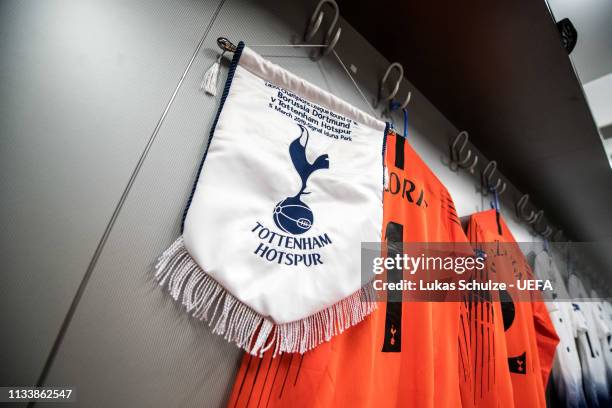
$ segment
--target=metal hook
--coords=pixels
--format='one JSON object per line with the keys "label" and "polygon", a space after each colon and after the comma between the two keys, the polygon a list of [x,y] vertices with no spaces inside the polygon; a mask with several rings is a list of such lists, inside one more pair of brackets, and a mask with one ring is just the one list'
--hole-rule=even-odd
{"label": "metal hook", "polygon": [[332,37],[331,36],[332,31],[338,20],[339,16],[339,8],[337,4],[334,0],[321,0],[316,7],[309,21],[306,31],[304,35],[304,42],[309,42],[313,38],[320,28],[322,21],[324,17],[324,12],[320,10],[326,3],[330,5],[334,10],[334,16],[331,22],[327,34],[326,32],[325,41]]}
{"label": "metal hook", "polygon": [[469,173],[473,174],[475,170],[475,168],[478,162],[479,158],[477,155],[474,155],[474,160],[471,166],[468,167],[467,170]]}
{"label": "metal hook", "polygon": [[[448,163],[443,158],[443,162],[448,165],[452,171],[457,171],[459,166],[463,168],[469,167],[466,165],[472,155],[471,148],[468,152],[465,158],[461,159],[461,155],[467,145],[469,136],[467,131],[461,131],[455,138],[449,146],[450,151],[449,154],[450,157]],[[475,167],[475,164],[471,165]],[[477,161],[477,158],[474,159]],[[458,148],[457,146],[461,146]]]}
{"label": "metal hook", "polygon": [[[500,186],[501,186],[502,181],[499,177],[495,185],[496,186],[490,187],[490,190],[497,191],[498,191]],[[499,196],[499,193],[498,194]]]}
{"label": "metal hook", "polygon": [[553,233],[553,229],[549,226],[547,226],[545,231],[541,234],[544,238],[548,239],[552,234]]}
{"label": "metal hook", "polygon": [[[461,131],[456,137],[451,146],[452,152],[456,152],[461,153],[466,146],[468,142],[469,135],[467,131]],[[456,149],[458,143],[462,136],[464,136],[464,139],[459,150]]]}
{"label": "metal hook", "polygon": [[538,223],[542,217],[544,213],[544,211],[543,210],[539,210],[534,216],[533,218],[528,221],[528,222],[530,225],[534,225]]}
{"label": "metal hook", "polygon": [[486,165],[485,169],[481,172],[482,179],[482,183],[484,188],[482,189],[481,194],[486,195],[492,191],[498,191],[503,181],[499,178],[494,186],[491,185],[491,180],[493,176],[497,169],[497,163],[494,159]]}
{"label": "metal hook", "polygon": [[[374,108],[377,108],[381,101],[388,101],[392,99],[398,92],[403,75],[404,70],[401,64],[397,62],[393,62],[387,69],[380,82],[377,98],[374,104]],[[386,82],[390,74],[393,69],[396,69],[398,72],[398,78],[390,94],[386,96],[383,96],[384,91]]]}
{"label": "metal hook", "polygon": [[312,57],[311,57],[313,61],[317,61],[323,57],[331,53],[335,48],[335,47],[339,41],[340,36],[341,32],[341,28],[339,27],[331,41],[327,43],[327,46],[320,52],[318,56],[316,54]]}
{"label": "metal hook", "polygon": [[529,200],[529,194],[525,194],[516,202],[516,210],[518,218],[530,224],[533,222],[536,216],[535,212],[531,209],[529,215],[525,215],[525,208]]}
{"label": "metal hook", "polygon": [[465,158],[462,160],[455,163],[456,165],[462,168],[466,168],[466,165],[470,159],[472,155],[472,152],[470,148],[467,153]]}
{"label": "metal hook", "polygon": [[322,5],[321,1],[312,15],[306,29],[303,40],[305,43],[310,41],[318,31],[320,27],[323,20],[324,14],[323,12],[316,13],[318,12]]}
{"label": "metal hook", "polygon": [[537,213],[533,213],[531,217],[526,220],[526,221],[528,224],[532,224],[535,220],[537,216]]}
{"label": "metal hook", "polygon": [[324,16],[322,8],[325,4],[329,4],[334,9],[334,15],[324,38],[323,43],[327,45],[324,49],[317,53],[316,52],[310,57],[315,61],[330,53],[335,47],[339,40],[341,32],[341,27],[338,27],[334,35],[334,29],[338,21],[340,13],[336,1],[332,0],[321,0],[316,7],[308,23],[304,36],[304,42],[309,42],[320,29]]}
{"label": "metal hook", "polygon": [[236,52],[237,48],[238,47],[234,44],[228,39],[224,37],[218,37],[216,41],[217,41],[217,45],[224,51],[230,52],[232,53]]}
{"label": "metal hook", "polygon": [[548,225],[543,229],[545,230],[538,230],[538,225],[543,218],[544,212],[545,211],[541,210],[538,212],[539,216],[535,222],[533,224],[533,229],[536,233],[541,235],[546,238],[552,231]]}
{"label": "metal hook", "polygon": [[503,182],[502,188],[498,191],[497,192],[498,197],[502,195],[506,190],[507,186],[506,182]]}
{"label": "metal hook", "polygon": [[408,91],[407,97],[406,98],[403,104],[400,105],[399,108],[401,110],[405,109],[409,103],[411,99],[412,93],[411,95],[411,91]]}
{"label": "metal hook", "polygon": [[490,185],[490,181],[493,175],[497,168],[497,163],[494,159],[487,164],[482,172],[483,181],[484,179],[487,183],[487,185]]}

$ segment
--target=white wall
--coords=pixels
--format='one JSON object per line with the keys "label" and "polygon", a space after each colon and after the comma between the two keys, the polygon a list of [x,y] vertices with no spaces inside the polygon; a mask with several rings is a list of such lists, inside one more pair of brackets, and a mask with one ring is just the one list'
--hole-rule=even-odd
{"label": "white wall", "polygon": [[612,72],[612,27],[612,2],[605,0],[547,0],[557,21],[568,17],[575,27],[578,34],[576,47],[570,55],[582,84],[587,83]]}
{"label": "white wall", "polygon": [[587,97],[588,102],[594,117],[596,123],[599,129],[612,124],[612,72],[599,78],[589,82],[584,85],[584,89]]}

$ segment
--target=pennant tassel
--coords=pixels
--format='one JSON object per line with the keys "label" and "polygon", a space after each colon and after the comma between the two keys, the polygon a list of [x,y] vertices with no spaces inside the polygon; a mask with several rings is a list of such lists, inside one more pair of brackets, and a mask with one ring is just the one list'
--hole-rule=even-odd
{"label": "pennant tassel", "polygon": [[333,305],[303,319],[288,323],[276,324],[267,318],[263,317],[233,296],[200,268],[187,251],[181,236],[161,255],[155,267],[155,278],[161,286],[166,286],[173,299],[180,302],[192,316],[209,324],[215,333],[234,343],[251,354],[262,356],[265,351],[274,348],[274,356],[282,352],[303,353],[330,339],[334,336],[357,324],[376,309],[376,295],[372,286],[368,284],[356,292]]}
{"label": "pennant tassel", "polygon": [[212,96],[216,96],[217,90],[217,84],[219,75],[220,67],[220,62],[225,52],[224,51],[204,74],[201,84],[200,89],[206,93]]}

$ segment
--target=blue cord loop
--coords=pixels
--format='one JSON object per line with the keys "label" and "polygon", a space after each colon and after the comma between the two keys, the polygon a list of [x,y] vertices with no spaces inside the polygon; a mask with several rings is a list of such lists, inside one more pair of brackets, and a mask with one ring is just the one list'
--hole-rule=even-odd
{"label": "blue cord loop", "polygon": [[500,218],[500,214],[499,197],[497,190],[494,188],[490,188],[489,190],[493,195],[493,201],[490,202],[491,208],[495,209],[496,222],[498,230],[498,233],[501,237],[502,233],[502,227]]}
{"label": "blue cord loop", "polygon": [[[408,109],[404,108],[402,109],[403,113],[404,123],[403,133],[403,137],[406,138],[407,137],[408,119],[408,115],[407,110]],[[399,101],[393,100],[391,100],[389,106],[390,112],[393,112],[399,109],[401,105]],[[394,125],[392,121],[390,126],[394,127]]]}
{"label": "blue cord loop", "polygon": [[490,188],[489,190],[493,195],[493,201],[490,202],[490,204],[491,208],[496,210],[496,212],[499,212],[500,208],[499,203],[499,198],[497,190],[494,188]]}

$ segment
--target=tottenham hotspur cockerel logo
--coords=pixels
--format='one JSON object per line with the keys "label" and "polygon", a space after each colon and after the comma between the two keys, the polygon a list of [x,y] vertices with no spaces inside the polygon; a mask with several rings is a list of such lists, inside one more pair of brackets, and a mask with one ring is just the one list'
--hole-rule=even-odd
{"label": "tottenham hotspur cockerel logo", "polygon": [[329,168],[328,154],[321,155],[311,164],[307,159],[306,152],[309,136],[308,130],[301,125],[297,125],[301,128],[301,135],[289,145],[289,154],[292,162],[301,180],[301,188],[295,196],[288,197],[278,203],[274,208],[273,217],[275,224],[284,232],[296,235],[304,233],[310,229],[313,223],[313,211],[301,200],[300,196],[310,193],[305,191],[308,179],[316,170]]}

